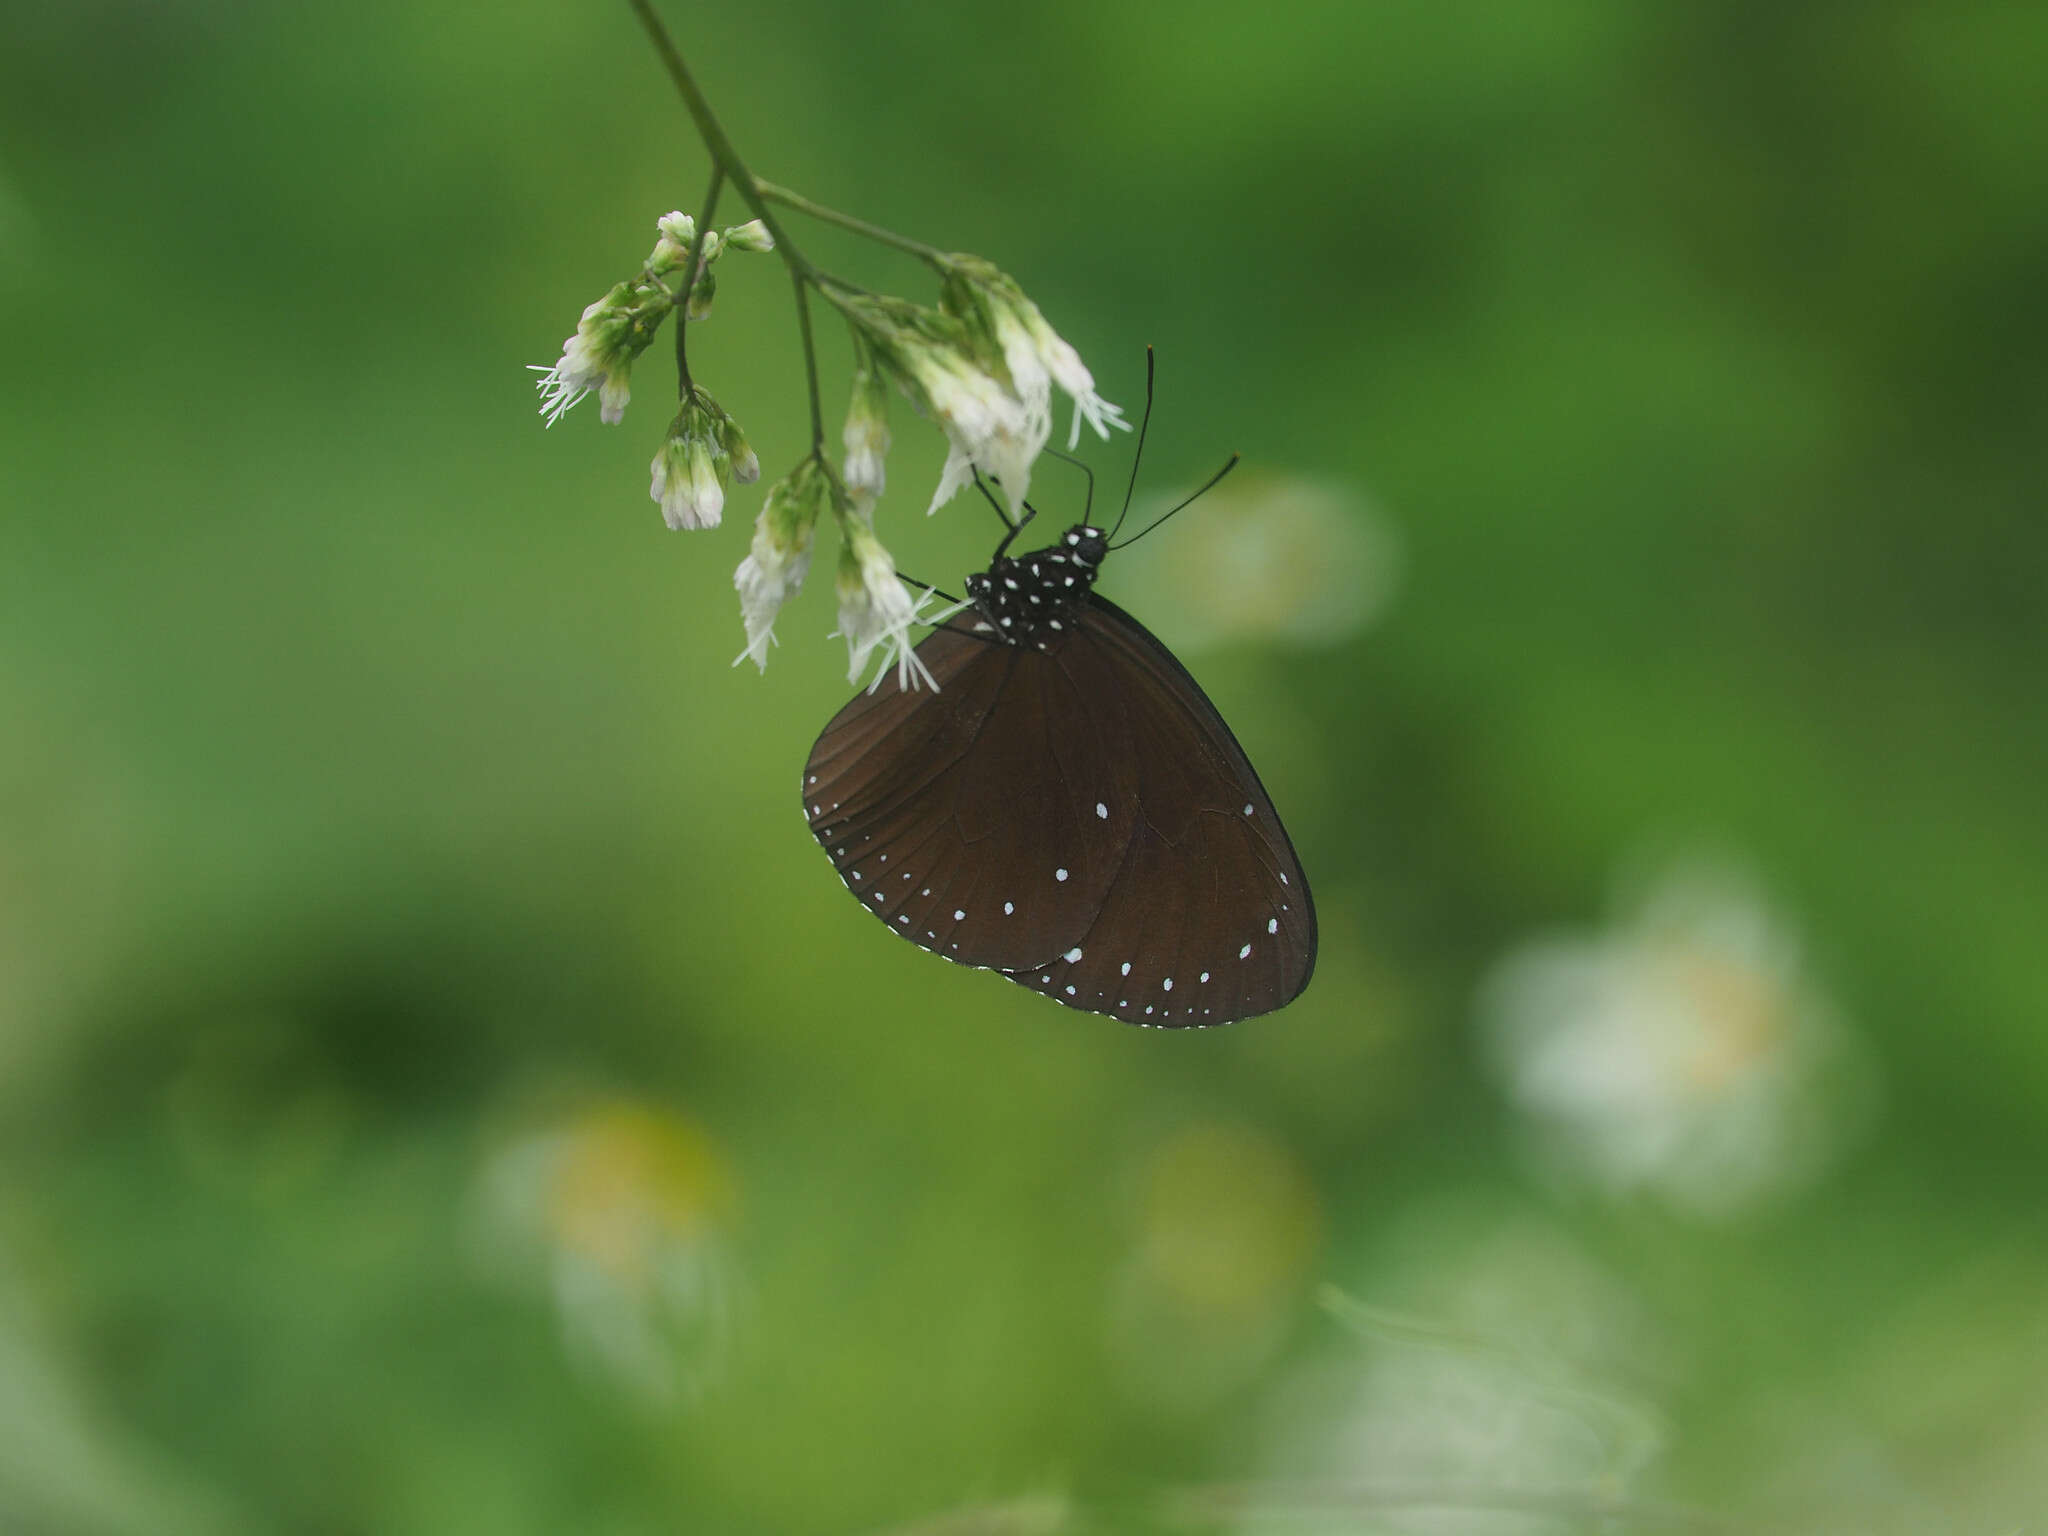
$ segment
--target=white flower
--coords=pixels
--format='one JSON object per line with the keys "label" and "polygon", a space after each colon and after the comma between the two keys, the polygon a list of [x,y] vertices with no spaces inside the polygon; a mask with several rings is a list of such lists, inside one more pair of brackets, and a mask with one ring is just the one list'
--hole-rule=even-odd
{"label": "white flower", "polygon": [[1038,307],[1009,275],[978,257],[959,255],[950,258],[942,307],[979,327],[999,350],[1019,398],[1044,411],[1051,383],[1056,383],[1076,404],[1068,448],[1076,447],[1084,420],[1104,439],[1112,428],[1130,430],[1120,408],[1102,398],[1095,390],[1093,377],[1074,348],[1053,330]]}
{"label": "white flower", "polygon": [[800,591],[809,568],[811,553],[808,546],[786,557],[767,547],[759,529],[751,552],[735,570],[734,587],[739,592],[748,644],[732,665],[751,659],[765,673],[769,647],[779,643],[774,633],[774,623],[781,606]]}
{"label": "white flower", "polygon": [[1742,877],[1712,866],[1682,866],[1664,873],[1631,914],[1602,934],[1527,943],[1498,965],[1483,997],[1483,1021],[1501,1079],[1529,1122],[1533,1151],[1547,1171],[1621,1193],[1644,1189],[1704,1215],[1722,1215],[1811,1178],[1840,1146],[1848,1113],[1860,1107],[1863,1086],[1845,1029],[1803,969],[1797,939]]}
{"label": "white flower", "polygon": [[934,512],[971,481],[975,468],[995,482],[1016,512],[1027,497],[1032,465],[1050,434],[1050,420],[1043,392],[1035,400],[1023,398],[961,353],[924,348],[909,359],[918,390],[949,440],[949,456],[927,512]]}
{"label": "white flower", "polygon": [[[1005,361],[1022,392],[1025,377],[1038,382],[1048,377],[1073,399],[1075,409],[1068,444],[1070,450],[1077,446],[1083,421],[1105,440],[1112,429],[1131,430],[1119,407],[1101,397],[1095,390],[1093,377],[1076,350],[1052,329],[1035,305],[1020,295],[1018,304],[1003,307],[997,311],[996,334],[1004,350]],[[1034,385],[1043,393],[1043,383]]]}
{"label": "white flower", "polygon": [[731,416],[704,390],[694,387],[677,412],[665,441],[652,462],[650,496],[659,503],[669,528],[694,530],[717,527],[721,519],[727,481],[735,475],[745,483],[758,477],[758,461]]}
{"label": "white flower", "polygon": [[920,411],[940,426],[949,440],[950,456],[929,510],[935,511],[971,480],[975,468],[997,481],[1015,511],[1027,493],[1032,462],[1043,447],[1051,427],[1043,396],[1033,402],[1022,397],[995,370],[1001,366],[993,356],[984,358],[975,330],[959,316],[899,301],[827,291],[827,297],[845,313],[859,342]]}
{"label": "white flower", "polygon": [[844,457],[841,479],[860,507],[870,507],[880,498],[885,486],[885,460],[891,442],[887,419],[887,383],[874,361],[873,352],[854,332],[856,363],[847,416],[843,432]]}
{"label": "white flower", "polygon": [[672,211],[657,221],[658,237],[657,245],[648,260],[649,269],[657,275],[665,274],[681,267],[695,238],[695,222],[693,216],[680,211]]}
{"label": "white flower", "polygon": [[927,604],[938,600],[928,589],[913,599],[895,571],[892,558],[860,516],[842,517],[843,542],[837,583],[840,606],[840,633],[849,643],[849,681],[858,682],[877,649],[882,657],[867,691],[876,691],[893,664],[900,689],[911,692],[920,682],[937,693],[938,684],[913,647],[908,631],[915,625],[940,623],[959,606],[926,615]]}
{"label": "white flower", "polygon": [[751,659],[765,673],[769,647],[775,644],[774,623],[783,604],[799,592],[808,573],[818,500],[824,487],[814,459],[807,459],[796,471],[772,488],[758,516],[750,552],[735,571],[734,585],[739,594],[748,644],[732,665]]}
{"label": "white flower", "polygon": [[650,497],[660,504],[666,525],[673,530],[699,530],[719,526],[725,496],[711,448],[703,439],[671,434],[652,461]]}
{"label": "white flower", "polygon": [[621,282],[583,311],[576,332],[564,342],[561,358],[552,366],[528,365],[543,376],[535,383],[541,395],[541,412],[550,426],[591,391],[599,392],[601,420],[608,424],[619,423],[630,397],[630,372],[633,361],[648,345],[674,303],[665,289],[652,280]]}

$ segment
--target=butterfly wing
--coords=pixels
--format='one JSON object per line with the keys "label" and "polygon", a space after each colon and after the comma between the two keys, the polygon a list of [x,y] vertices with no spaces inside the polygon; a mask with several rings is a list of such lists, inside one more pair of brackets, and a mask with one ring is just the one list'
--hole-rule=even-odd
{"label": "butterfly wing", "polygon": [[1318,933],[1311,894],[1293,847],[1253,767],[1213,704],[1170,652],[1122,609],[1093,595],[1076,608],[1076,633],[1052,657],[1077,697],[1117,700],[1116,740],[1134,767],[1139,813],[1120,852],[1116,875],[1075,946],[1050,965],[1008,969],[1012,979],[1072,1007],[1105,1013],[1131,1023],[1177,1027],[1218,1024],[1278,1009],[1304,990],[1313,972]]}
{"label": "butterfly wing", "polygon": [[804,771],[804,802],[810,827],[850,890],[892,930],[947,959],[1006,972],[1045,966],[1074,947],[1108,894],[1136,822],[1136,767],[1125,745],[1113,696],[1089,696],[1043,652],[993,643],[960,628],[938,628],[917,649],[941,689],[904,692],[889,675],[875,692],[858,694],[821,732]]}

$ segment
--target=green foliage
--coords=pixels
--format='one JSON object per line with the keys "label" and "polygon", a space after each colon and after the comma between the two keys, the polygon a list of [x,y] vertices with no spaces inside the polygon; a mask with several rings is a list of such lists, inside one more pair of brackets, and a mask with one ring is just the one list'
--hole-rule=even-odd
{"label": "green foliage", "polygon": [[[1583,1509],[1790,1510],[1828,1530],[2008,1529],[2044,1506],[2048,1234],[2040,1193],[2048,1071],[2039,935],[2048,897],[2040,444],[2048,423],[2040,9],[2000,4],[1473,5],[676,7],[670,18],[750,162],[778,180],[1014,274],[1127,408],[1160,348],[1148,483],[1196,483],[1233,447],[1257,470],[1338,483],[1400,540],[1404,578],[1383,619],[1320,650],[1240,643],[1189,658],[1259,762],[1314,878],[1326,936],[1316,984],[1286,1013],[1211,1035],[1124,1031],[877,939],[800,827],[797,767],[843,693],[827,582],[781,610],[779,667],[741,670],[732,579],[765,487],[731,486],[721,529],[670,535],[646,490],[669,383],[661,348],[638,362],[644,441],[574,416],[544,435],[527,376],[667,209],[697,205],[704,159],[623,5],[160,7],[14,6],[0,46],[0,308],[14,356],[0,422],[0,1528],[55,1532],[874,1532],[987,1500],[986,1529],[1130,1528],[1168,1492],[1400,1472],[1342,1433],[1366,1403],[1468,1404],[1500,1360],[1532,1355],[1659,1419],[1666,1441],[1625,1491],[1573,1480],[1569,1422],[1412,1470],[1477,1487],[1556,1474]],[[1549,1175],[1474,1026],[1497,961],[1552,929],[1627,932],[1628,863],[1699,844],[1734,851],[1795,922],[1802,971],[1859,1045],[1867,1118],[1807,1182],[1720,1214]],[[762,257],[729,270],[690,357],[775,478],[809,445],[786,285]],[[898,563],[945,586],[983,562],[998,530],[970,498],[919,520],[943,445],[899,420],[885,503]],[[1316,1305],[1319,1284],[1449,1337],[1504,1339],[1453,1382],[1395,1371],[1399,1341],[1345,1330]],[[820,229],[806,249],[878,291],[904,291],[902,257]],[[1034,497],[1078,512],[1079,476],[1042,462]],[[1137,582],[1203,508],[1126,557]],[[1089,452],[1107,487],[1128,464],[1124,438]],[[848,377],[844,338],[822,328],[827,377]]]}

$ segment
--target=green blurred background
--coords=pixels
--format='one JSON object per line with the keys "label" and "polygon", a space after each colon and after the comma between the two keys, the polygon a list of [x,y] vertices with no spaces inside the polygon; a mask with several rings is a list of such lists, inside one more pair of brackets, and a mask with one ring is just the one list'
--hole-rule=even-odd
{"label": "green blurred background", "polygon": [[[2043,444],[2048,441],[2048,8],[1984,3],[923,5],[667,6],[687,53],[756,168],[819,199],[1009,268],[1133,411],[1150,341],[1162,374],[1147,482],[1164,491],[1244,451],[1243,481],[1113,566],[1105,586],[1178,643],[1258,762],[1316,883],[1324,934],[1316,984],[1285,1013],[1210,1034],[1124,1030],[887,941],[841,890],[801,825],[797,768],[847,687],[824,581],[788,611],[767,677],[726,665],[743,643],[730,584],[759,492],[737,491],[717,533],[667,534],[645,490],[671,376],[657,346],[622,427],[584,407],[544,432],[527,372],[701,191],[705,159],[624,4],[531,0],[481,7],[10,0],[0,15],[0,740],[0,1530],[33,1533],[839,1533],[897,1529],[967,1508],[958,1530],[1647,1531],[1703,1509],[1741,1530],[2005,1533],[2048,1509],[2048,1029]],[[803,438],[799,353],[774,259],[732,256],[693,355],[777,476]],[[938,436],[901,409],[880,529],[905,565],[947,583],[986,560],[993,521],[966,500],[925,521]],[[870,285],[925,296],[914,267],[818,230],[813,253]],[[1077,511],[1072,472],[1045,464],[1040,499]],[[826,329],[828,411],[843,399],[844,339]]]}

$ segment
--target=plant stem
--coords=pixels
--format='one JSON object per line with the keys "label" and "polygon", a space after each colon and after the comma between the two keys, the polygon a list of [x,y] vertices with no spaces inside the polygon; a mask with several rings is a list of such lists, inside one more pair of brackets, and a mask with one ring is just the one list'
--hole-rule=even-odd
{"label": "plant stem", "polygon": [[824,432],[819,381],[805,275],[793,268],[791,274],[804,354],[812,432],[811,452],[823,460]]}
{"label": "plant stem", "polygon": [[650,0],[627,0],[642,23],[693,120],[715,164],[732,180],[740,195],[774,239],[776,250],[793,272],[805,279],[816,281],[820,274],[789,240],[759,186],[724,131]]}
{"label": "plant stem", "polygon": [[714,161],[707,191],[684,267],[683,298],[675,325],[675,342],[679,392],[679,398],[687,400],[694,388],[688,364],[686,340],[689,308],[695,285],[699,278],[701,259],[725,176],[724,166]]}
{"label": "plant stem", "polygon": [[771,182],[757,180],[756,187],[766,200],[782,204],[795,210],[918,258],[935,266],[944,266],[946,254],[936,248],[885,229],[854,216],[821,205],[792,190]]}

